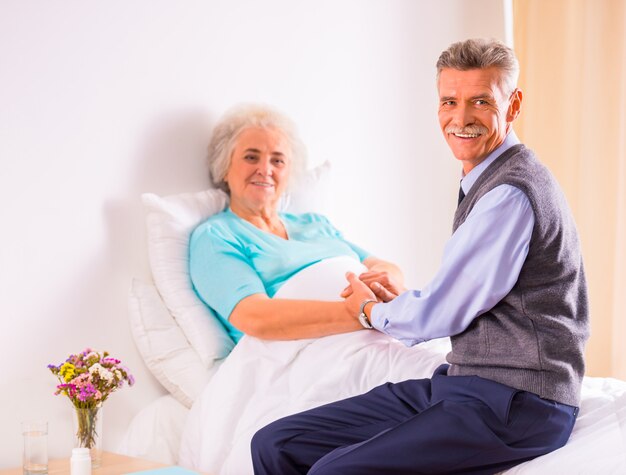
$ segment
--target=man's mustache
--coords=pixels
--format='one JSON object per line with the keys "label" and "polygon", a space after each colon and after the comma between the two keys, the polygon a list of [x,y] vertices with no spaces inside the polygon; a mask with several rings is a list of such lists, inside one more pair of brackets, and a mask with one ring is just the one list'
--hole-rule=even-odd
{"label": "man's mustache", "polygon": [[474,135],[481,135],[485,134],[489,131],[485,126],[477,125],[468,125],[463,127],[450,126],[445,129],[445,132],[448,134]]}

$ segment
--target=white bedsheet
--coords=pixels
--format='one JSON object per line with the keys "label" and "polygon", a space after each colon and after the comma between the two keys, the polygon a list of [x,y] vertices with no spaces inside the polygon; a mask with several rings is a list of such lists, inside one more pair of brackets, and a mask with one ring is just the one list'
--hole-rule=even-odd
{"label": "white bedsheet", "polygon": [[126,455],[169,465],[177,464],[181,437],[189,409],[179,402],[170,393],[153,401],[142,410],[133,418],[122,439],[115,448],[115,452]]}
{"label": "white bedsheet", "polygon": [[[408,348],[378,332],[361,331],[318,339],[286,342],[270,342],[244,337],[214,376],[192,408],[182,437],[179,465],[221,475],[244,475],[252,473],[249,445],[251,438],[258,429],[278,418],[329,402],[361,393],[387,381],[398,381],[413,378],[429,377],[437,366],[442,363],[449,348],[449,340],[443,339]],[[585,378],[581,411],[570,442],[560,450],[509,470],[510,474],[601,473],[626,473],[626,383],[617,380]]]}

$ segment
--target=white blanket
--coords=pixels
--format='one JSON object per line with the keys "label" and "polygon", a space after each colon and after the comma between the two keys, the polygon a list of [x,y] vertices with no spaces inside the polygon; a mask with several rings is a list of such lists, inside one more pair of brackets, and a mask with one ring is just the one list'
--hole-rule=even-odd
{"label": "white blanket", "polygon": [[182,440],[179,464],[209,473],[239,475],[251,474],[250,441],[255,432],[268,423],[281,417],[323,404],[362,393],[384,382],[431,376],[437,366],[442,363],[450,340],[432,341],[410,349],[377,331],[360,331],[317,339],[277,342],[268,342],[245,336],[217,372],[191,410]]}

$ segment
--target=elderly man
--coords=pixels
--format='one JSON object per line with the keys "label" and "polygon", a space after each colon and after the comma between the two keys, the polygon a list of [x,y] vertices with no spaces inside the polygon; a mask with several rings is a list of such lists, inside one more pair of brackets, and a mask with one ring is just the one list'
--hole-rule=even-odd
{"label": "elderly man", "polygon": [[463,169],[458,207],[454,216],[452,236],[446,247],[441,268],[424,290],[401,291],[387,278],[368,287],[354,275],[349,275],[350,288],[346,293],[346,304],[364,325],[392,336],[410,346],[438,337],[451,336],[452,350],[432,378],[384,384],[364,394],[279,420],[258,432],[253,439],[252,452],[256,474],[338,474],[495,473],[559,448],[567,442],[577,415],[584,365],[583,354],[588,332],[587,291],[576,228],[564,198],[552,175],[516,137],[511,124],[519,116],[523,93],[517,88],[518,64],[513,51],[497,41],[469,40],[451,45],[437,60],[440,126],[447,142]]}

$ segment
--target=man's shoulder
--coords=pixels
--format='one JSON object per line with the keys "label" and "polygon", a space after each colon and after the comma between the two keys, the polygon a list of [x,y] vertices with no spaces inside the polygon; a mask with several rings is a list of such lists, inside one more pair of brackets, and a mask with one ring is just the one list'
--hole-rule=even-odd
{"label": "man's shoulder", "polygon": [[543,167],[537,156],[533,150],[524,144],[519,144],[509,149],[510,156],[503,164],[504,169],[514,169],[512,170],[528,167]]}
{"label": "man's shoulder", "polygon": [[496,181],[501,181],[523,189],[536,186],[543,187],[548,184],[554,184],[554,179],[552,174],[548,168],[539,160],[533,150],[520,143],[512,152],[510,157],[505,161],[497,172],[491,177]]}

